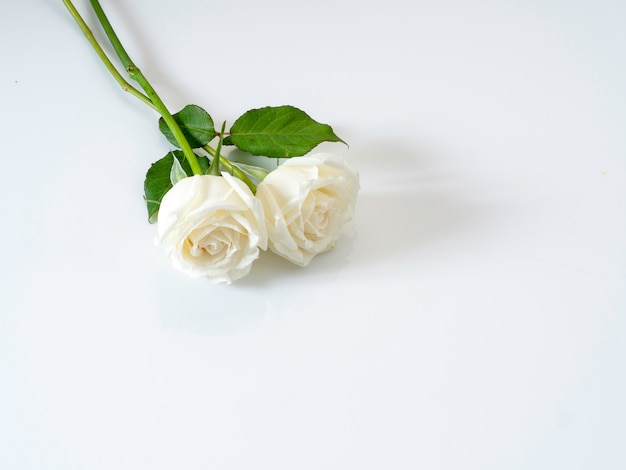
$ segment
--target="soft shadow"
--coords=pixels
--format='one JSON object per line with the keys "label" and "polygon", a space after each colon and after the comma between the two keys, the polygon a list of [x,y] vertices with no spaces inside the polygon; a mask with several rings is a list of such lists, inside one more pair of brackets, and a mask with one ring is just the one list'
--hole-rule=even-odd
{"label": "soft shadow", "polygon": [[350,234],[350,228],[348,227],[333,249],[327,252],[317,255],[306,268],[298,266],[269,251],[263,252],[259,258],[254,264],[250,273],[245,277],[236,282],[238,288],[247,289],[264,288],[275,285],[284,285],[287,281],[294,282],[313,282],[317,284],[325,282],[332,283],[335,278],[347,267],[354,248],[355,235]]}
{"label": "soft shadow", "polygon": [[433,248],[456,246],[462,241],[478,236],[501,219],[507,212],[502,204],[490,200],[483,195],[490,192],[483,181],[472,181],[471,176],[451,170],[444,157],[426,149],[417,149],[394,143],[368,144],[365,150],[358,153],[358,166],[362,176],[362,185],[355,220],[355,255],[352,261],[357,264],[371,264],[383,259],[406,257],[409,252],[431,253]]}

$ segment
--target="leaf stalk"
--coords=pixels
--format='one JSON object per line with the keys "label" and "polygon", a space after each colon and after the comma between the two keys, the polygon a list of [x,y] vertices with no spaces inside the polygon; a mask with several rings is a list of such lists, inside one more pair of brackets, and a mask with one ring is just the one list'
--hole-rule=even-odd
{"label": "leaf stalk", "polygon": [[[226,168],[228,172],[240,179],[247,185],[254,195],[255,195],[257,187],[253,182],[246,174],[234,165],[226,157],[219,155],[219,161],[220,165]],[[208,145],[201,147],[215,159],[218,155],[217,150]]]}

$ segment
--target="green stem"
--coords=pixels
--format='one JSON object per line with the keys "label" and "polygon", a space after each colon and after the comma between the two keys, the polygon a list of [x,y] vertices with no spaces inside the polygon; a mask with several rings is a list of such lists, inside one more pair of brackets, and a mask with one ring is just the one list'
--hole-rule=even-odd
{"label": "green stem", "polygon": [[129,93],[139,99],[147,105],[156,110],[157,109],[150,99],[127,82],[112,63],[95,38],[92,32],[86,23],[80,15],[70,0],[62,0],[64,4],[76,22],[87,39],[95,50],[101,60],[123,90]]}
{"label": "green stem", "polygon": [[163,118],[173,134],[182,150],[194,174],[199,175],[203,174],[197,158],[179,126],[163,102],[149,82],[137,66],[132,61],[126,52],[113,28],[105,14],[100,4],[99,0],[91,0],[91,4],[99,21],[119,58],[131,78],[137,82],[145,92],[153,103],[155,108]]}
{"label": "green stem", "polygon": [[208,174],[218,176],[220,176],[220,166],[221,154],[220,156],[221,151],[225,128],[226,122],[224,121],[222,125],[216,150],[215,151],[214,157],[208,170]]}
{"label": "green stem", "polygon": [[232,174],[243,181],[249,188],[253,194],[256,193],[257,186],[253,183],[247,175],[234,165],[225,157],[221,155],[218,156],[217,150],[208,145],[201,147],[215,158],[219,158],[220,165],[224,167]]}

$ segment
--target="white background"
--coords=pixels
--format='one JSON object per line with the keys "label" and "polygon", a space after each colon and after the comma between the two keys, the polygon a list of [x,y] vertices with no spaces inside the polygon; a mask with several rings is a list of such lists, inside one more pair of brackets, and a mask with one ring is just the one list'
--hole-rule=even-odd
{"label": "white background", "polygon": [[[616,0],[388,1],[346,0],[289,1],[103,0],[103,5],[131,55],[174,112],[191,102],[203,106],[221,123],[259,106],[291,104],[330,124],[351,146],[323,144],[322,149],[343,155],[360,172],[362,188],[356,217],[335,249],[302,270],[268,253],[255,263],[249,276],[230,286],[189,279],[173,270],[154,241],[155,227],[147,223],[142,193],[145,170],[171,148],[157,130],[155,113],[117,87],[59,1],[2,2],[0,18],[0,131],[3,143],[0,194],[2,277],[0,288],[0,469],[446,469],[612,470],[626,468],[626,3]],[[86,0],[75,2],[102,39]]]}

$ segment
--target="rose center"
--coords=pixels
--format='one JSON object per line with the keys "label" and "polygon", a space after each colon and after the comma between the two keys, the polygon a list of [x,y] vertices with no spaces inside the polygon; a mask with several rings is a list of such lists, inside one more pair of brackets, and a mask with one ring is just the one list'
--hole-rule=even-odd
{"label": "rose center", "polygon": [[226,247],[225,243],[221,241],[212,240],[209,242],[201,245],[198,247],[208,254],[213,256],[219,253]]}
{"label": "rose center", "polygon": [[207,256],[214,257],[224,255],[232,244],[230,238],[222,230],[218,230],[207,233],[202,233],[192,234],[187,240],[187,244],[190,255],[197,257]]}
{"label": "rose center", "polygon": [[314,194],[314,196],[311,200],[312,209],[304,221],[304,234],[309,240],[316,241],[327,237],[329,232],[334,230],[335,220],[337,216],[336,200],[321,191]]}

